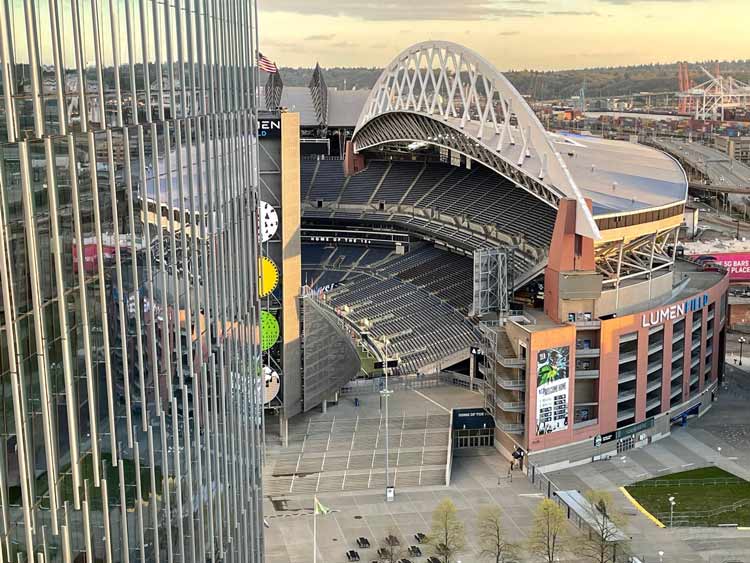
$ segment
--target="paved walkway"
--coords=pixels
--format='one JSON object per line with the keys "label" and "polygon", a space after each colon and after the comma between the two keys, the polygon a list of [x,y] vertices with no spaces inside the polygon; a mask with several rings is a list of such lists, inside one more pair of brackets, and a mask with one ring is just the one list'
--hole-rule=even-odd
{"label": "paved walkway", "polygon": [[[330,515],[318,517],[319,563],[337,563],[346,561],[345,552],[350,549],[358,549],[364,563],[375,559],[380,540],[391,533],[399,537],[406,547],[416,543],[413,537],[416,532],[429,532],[432,511],[442,499],[450,498],[458,508],[458,513],[467,530],[467,547],[456,559],[465,563],[479,563],[479,555],[476,549],[475,524],[476,514],[480,507],[487,504],[499,505],[502,509],[508,537],[518,541],[525,537],[531,525],[533,509],[541,497],[518,470],[511,484],[506,477],[507,467],[503,459],[493,450],[474,450],[472,457],[456,457],[451,488],[436,487],[397,491],[395,502],[389,503],[384,502],[384,493],[365,492],[340,495],[320,495],[322,504],[337,511]],[[295,497],[287,502],[276,499],[266,501],[264,509],[270,527],[266,529],[266,563],[310,563],[312,559],[312,498]],[[372,544],[371,550],[361,550],[356,547],[355,539],[360,536],[366,536]],[[409,558],[416,562],[425,560]]]}
{"label": "paved walkway", "polygon": [[719,400],[701,419],[691,420],[685,428],[674,427],[671,436],[641,449],[633,450],[620,457],[550,474],[549,476],[559,488],[584,490],[593,488],[611,491],[626,514],[634,552],[649,561],[658,561],[658,551],[665,551],[664,562],[695,563],[722,563],[733,557],[745,563],[750,563],[750,531],[713,528],[692,528],[660,529],[635,509],[618,491],[619,486],[668,473],[714,464],[750,481],[750,374],[728,366],[726,384],[721,390]]}
{"label": "paved walkway", "polygon": [[[625,532],[632,537],[633,551],[646,563],[659,563],[658,551],[664,551],[663,563],[722,563],[733,560],[750,563],[750,532],[719,528],[660,529],[632,507],[617,489],[621,485],[661,474],[714,463],[738,475],[750,479],[750,374],[729,366],[726,384],[713,408],[699,420],[691,420],[686,428],[675,428],[672,436],[621,457],[550,474],[553,481],[562,489],[602,489],[611,491],[626,516]],[[346,550],[356,548],[355,539],[360,536],[367,537],[374,548],[370,550],[359,550],[363,563],[374,560],[380,538],[391,532],[400,537],[405,545],[412,545],[415,532],[428,532],[432,511],[443,498],[452,498],[467,529],[467,548],[456,560],[465,563],[479,563],[474,532],[476,513],[483,504],[492,503],[502,507],[508,537],[522,542],[531,526],[533,511],[541,496],[519,472],[508,482],[506,461],[494,450],[475,450],[470,457],[454,456],[452,484],[449,488],[435,487],[398,491],[394,503],[385,503],[383,493],[370,492],[321,495],[321,501],[338,512],[318,518],[319,563],[344,563]],[[312,559],[312,498],[266,499],[264,509],[270,527],[266,529],[266,563],[310,563]],[[409,397],[420,410],[426,407],[424,399],[415,394]],[[572,555],[560,562],[581,563]]]}

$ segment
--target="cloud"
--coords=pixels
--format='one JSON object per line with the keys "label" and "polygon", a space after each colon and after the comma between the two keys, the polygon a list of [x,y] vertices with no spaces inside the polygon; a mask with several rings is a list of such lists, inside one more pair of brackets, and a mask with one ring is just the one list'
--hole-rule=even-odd
{"label": "cloud", "polygon": [[696,3],[703,2],[706,0],[600,0],[600,2],[615,5],[630,5],[638,3],[675,3],[673,4],[682,3]]}
{"label": "cloud", "polygon": [[331,0],[323,2],[308,0],[270,0],[263,3],[262,8],[264,12],[288,12],[306,15],[314,15],[334,17],[348,17],[370,21],[453,20],[465,21],[492,20],[503,18],[529,18],[543,15],[543,12],[522,8],[509,7],[512,5],[522,6],[542,4],[541,0],[524,1],[520,0],[499,3],[495,0],[411,0],[407,2],[400,0]]}
{"label": "cloud", "polygon": [[595,11],[586,11],[564,10],[559,11],[552,11],[546,12],[550,15],[557,16],[599,16],[600,14]]}
{"label": "cloud", "polygon": [[260,43],[264,49],[268,47],[275,49],[286,50],[295,50],[299,49],[299,42],[291,41],[287,41],[275,39],[265,39]]}
{"label": "cloud", "polygon": [[307,41],[327,41],[332,40],[335,36],[335,34],[314,34],[316,35],[312,35],[305,37],[306,42]]}
{"label": "cloud", "polygon": [[342,48],[350,48],[355,47],[355,44],[351,42],[345,41],[341,41],[332,44],[333,47]]}
{"label": "cloud", "polygon": [[502,31],[497,34],[500,36],[512,36],[519,35],[521,31],[514,30],[511,30],[507,31]]}

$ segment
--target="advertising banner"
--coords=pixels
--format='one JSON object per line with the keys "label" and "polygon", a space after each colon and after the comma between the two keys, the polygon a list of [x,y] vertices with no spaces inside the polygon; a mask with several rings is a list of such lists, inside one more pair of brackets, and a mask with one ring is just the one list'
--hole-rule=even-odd
{"label": "advertising banner", "polygon": [[568,425],[569,371],[569,346],[541,350],[537,354],[537,383],[536,414],[537,436],[567,429]]}
{"label": "advertising banner", "polygon": [[728,271],[730,281],[750,281],[750,252],[740,252],[738,253],[721,253],[701,254],[691,255],[690,257],[698,261],[707,265],[714,263],[718,264]]}

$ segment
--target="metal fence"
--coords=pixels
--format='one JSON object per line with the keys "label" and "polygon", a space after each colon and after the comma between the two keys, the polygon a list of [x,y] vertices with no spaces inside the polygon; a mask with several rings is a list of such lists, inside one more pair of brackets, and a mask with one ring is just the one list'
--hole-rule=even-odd
{"label": "metal fence", "polygon": [[[388,376],[388,386],[391,391],[434,387],[442,385],[450,384],[450,378],[441,374],[424,375]],[[377,393],[384,387],[385,377],[374,377],[376,378],[358,379],[351,381],[344,386],[341,390],[341,395],[372,393]]]}
{"label": "metal fence", "polygon": [[748,484],[748,482],[739,478],[709,478],[705,479],[677,479],[673,480],[665,479],[650,480],[638,482],[628,485],[628,488],[643,487],[677,486],[689,486],[728,485],[737,485]]}
{"label": "metal fence", "polygon": [[[742,499],[731,504],[705,511],[697,511],[663,512],[655,513],[654,516],[667,526],[671,527],[694,526],[705,526],[708,520],[727,513],[734,512],[743,507],[750,505],[750,499]],[[720,524],[715,524],[715,526],[734,526],[739,524],[736,522],[728,522]]]}
{"label": "metal fence", "polygon": [[[533,464],[529,462],[527,466],[527,478],[536,489],[547,498],[552,499],[560,505],[566,508],[566,514],[568,519],[574,522],[579,529],[588,528],[583,520],[579,518],[572,518],[572,513],[557,495],[559,488],[553,481]],[[655,563],[659,558],[654,558],[648,559],[644,556],[633,553],[628,546],[620,544],[613,548],[613,563]]]}
{"label": "metal fence", "polygon": [[[470,388],[470,378],[466,375],[448,371],[432,374],[415,374],[388,377],[388,386],[391,391],[426,388],[448,385],[452,385],[466,388]],[[384,388],[385,377],[372,377],[352,380],[343,387],[340,392],[343,395],[371,393],[377,393]],[[479,391],[483,389],[484,381],[474,377],[473,384],[473,389]]]}

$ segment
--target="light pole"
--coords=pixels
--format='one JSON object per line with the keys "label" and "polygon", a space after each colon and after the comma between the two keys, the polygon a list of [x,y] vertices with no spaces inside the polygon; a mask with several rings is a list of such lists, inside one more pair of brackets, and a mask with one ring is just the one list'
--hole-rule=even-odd
{"label": "light pole", "polygon": [[384,399],[385,417],[385,472],[386,494],[386,501],[389,501],[388,494],[390,489],[389,472],[389,418],[388,401],[389,397],[392,392],[388,389],[388,352],[389,338],[383,338],[383,368],[385,381],[384,384],[384,389],[380,390],[381,395]]}
{"label": "light pole", "polygon": [[740,349],[739,356],[740,354],[739,360],[739,364],[741,367],[742,363],[742,357],[743,345],[748,341],[742,336],[741,335],[738,339],[738,343],[740,344]]}
{"label": "light pole", "polygon": [[673,520],[674,508],[676,504],[674,496],[670,496],[668,500],[669,500],[670,504],[670,528],[673,527]]}

